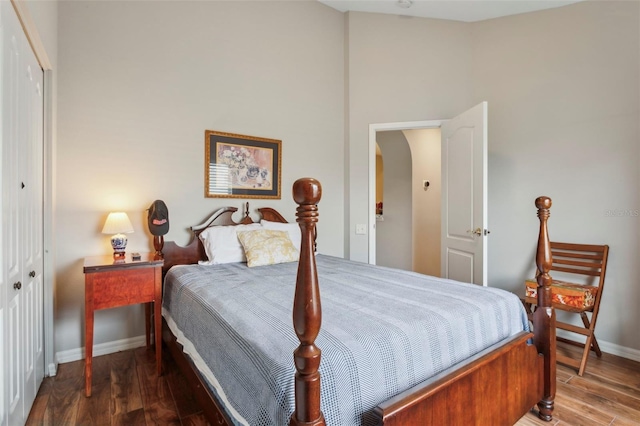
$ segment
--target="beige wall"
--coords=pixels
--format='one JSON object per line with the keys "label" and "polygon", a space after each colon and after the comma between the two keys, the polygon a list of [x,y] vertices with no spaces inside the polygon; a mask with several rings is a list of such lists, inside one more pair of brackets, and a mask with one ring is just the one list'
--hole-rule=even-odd
{"label": "beige wall", "polygon": [[347,253],[353,260],[368,261],[368,235],[355,235],[355,224],[368,224],[368,124],[445,118],[452,117],[472,106],[471,73],[471,27],[465,23],[432,19],[412,18],[389,15],[350,12],[348,16],[348,35],[347,46],[349,50],[347,75],[349,80],[348,165],[349,216],[347,226],[349,245]]}
{"label": "beige wall", "polygon": [[639,2],[582,2],[562,8],[472,24],[474,101],[488,100],[489,114],[489,284],[514,291],[521,291],[523,278],[532,276],[537,223],[533,201],[538,195],[549,195],[554,202],[549,223],[551,239],[561,241],[609,244],[611,248],[609,266],[597,328],[597,339],[640,351],[640,335],[637,331],[640,315],[637,305],[640,297],[638,253],[640,249],[640,190],[639,78],[640,48]]}
{"label": "beige wall", "polygon": [[[172,229],[167,238],[187,242],[186,226],[198,222],[218,206],[241,202],[202,198],[203,133],[206,128],[283,139],[283,200],[275,205],[292,220],[294,207],[287,194],[292,181],[303,174],[321,178],[325,188],[321,210],[319,250],[367,261],[367,236],[355,235],[355,224],[368,222],[368,125],[378,123],[450,118],[483,100],[489,100],[489,284],[519,292],[522,280],[533,272],[532,259],[537,229],[533,198],[544,193],[554,198],[550,230],[555,239],[605,241],[611,245],[611,262],[599,325],[599,340],[640,352],[640,337],[634,330],[640,319],[634,303],[640,299],[636,263],[640,240],[639,218],[623,214],[640,208],[638,164],[640,160],[638,121],[639,31],[637,2],[591,2],[473,24],[362,13],[341,14],[315,2],[68,2],[60,4],[59,35],[60,74],[57,237],[57,339],[59,350],[78,348],[82,343],[83,256],[109,252],[108,238],[98,234],[108,210],[128,210],[137,232],[130,237],[131,250],[149,250],[143,211],[157,197],[170,204]],[[97,343],[142,334],[140,308],[100,313],[96,320]],[[252,206],[271,204],[255,201]]]}
{"label": "beige wall", "polygon": [[357,260],[367,261],[367,239],[353,234],[355,224],[367,222],[367,194],[356,190],[366,186],[368,124],[449,118],[484,100],[489,102],[489,213],[488,284],[521,293],[524,278],[533,274],[533,257],[538,226],[533,200],[544,193],[555,199],[549,228],[553,239],[579,242],[608,243],[611,247],[611,259],[598,327],[599,339],[608,343],[605,349],[640,359],[640,336],[636,331],[640,313],[633,305],[640,299],[638,253],[640,248],[639,187],[640,138],[639,129],[639,2],[597,1],[470,24],[359,13],[349,13],[349,183],[349,256]]}
{"label": "beige wall", "polygon": [[[318,241],[319,252],[342,256],[344,247],[343,219],[344,107],[344,15],[317,2],[67,2],[60,3],[59,38],[59,121],[57,190],[57,290],[56,331],[57,349],[72,357],[83,344],[83,257],[110,253],[109,237],[100,233],[108,211],[126,210],[136,231],[129,235],[128,251],[147,251],[151,249],[145,211],[154,199],[163,199],[169,207],[171,229],[165,239],[187,244],[189,226],[199,223],[219,207],[229,205],[241,208],[245,199],[204,199],[204,129],[217,130],[282,140],[282,201],[250,200],[251,207],[274,206],[290,220],[295,220],[295,207],[290,190],[295,179],[305,176],[317,177],[323,184]],[[96,345],[141,335],[145,332],[141,306],[96,312]]]}
{"label": "beige wall", "polygon": [[[441,268],[441,179],[441,132],[439,128],[428,129],[404,130],[403,133],[410,147],[412,162],[412,199],[413,209],[412,213],[413,231],[413,270],[427,275],[440,276]],[[428,180],[430,184],[426,192],[423,187],[423,180]]]}

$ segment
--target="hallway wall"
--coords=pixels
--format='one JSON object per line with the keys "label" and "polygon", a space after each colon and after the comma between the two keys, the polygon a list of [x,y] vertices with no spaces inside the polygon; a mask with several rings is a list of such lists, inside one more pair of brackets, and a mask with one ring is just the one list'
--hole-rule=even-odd
{"label": "hallway wall", "polygon": [[[413,212],[412,216],[413,232],[413,270],[429,275],[440,276],[441,270],[441,142],[441,132],[439,128],[427,129],[404,130],[403,133],[410,147],[412,162],[412,196]],[[423,187],[423,180],[428,180],[430,184],[426,192]]]}
{"label": "hallway wall", "polygon": [[402,131],[379,131],[376,136],[378,144],[381,150],[384,163],[384,196],[383,221],[376,221],[376,259],[378,265],[392,267],[411,271],[413,266],[412,257],[413,246],[412,219],[412,166],[411,151]]}

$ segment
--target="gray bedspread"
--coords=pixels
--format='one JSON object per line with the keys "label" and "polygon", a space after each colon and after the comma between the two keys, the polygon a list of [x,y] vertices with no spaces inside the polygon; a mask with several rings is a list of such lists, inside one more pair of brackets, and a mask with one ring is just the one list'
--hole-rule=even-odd
{"label": "gray bedspread", "polygon": [[[374,266],[317,254],[317,261],[323,310],[322,329],[315,343],[322,350],[321,373],[322,410],[329,425],[366,425],[372,422],[371,410],[379,403],[506,338],[529,327],[524,311],[517,296],[505,291],[425,276],[415,273]],[[163,313],[173,331],[202,371],[236,423],[254,425],[287,425],[294,408],[293,392],[293,352],[299,343],[292,326],[292,304],[298,263],[249,268],[243,263],[208,266],[191,265],[173,267],[166,276],[164,291]]]}

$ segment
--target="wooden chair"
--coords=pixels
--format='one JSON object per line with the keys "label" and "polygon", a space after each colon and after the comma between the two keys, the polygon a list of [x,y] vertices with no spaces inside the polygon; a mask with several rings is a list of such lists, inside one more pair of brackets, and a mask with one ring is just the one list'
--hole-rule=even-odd
{"label": "wooden chair", "polygon": [[[608,245],[592,245],[551,242],[552,258],[551,276],[556,278],[553,272],[562,273],[562,279],[554,279],[551,286],[553,307],[558,310],[579,314],[584,327],[579,327],[565,322],[557,321],[556,328],[586,337],[585,343],[558,336],[557,340],[583,347],[582,358],[578,360],[562,354],[557,354],[557,361],[576,368],[580,377],[585,371],[590,349],[594,351],[599,358],[602,354],[594,333],[604,286],[609,247]],[[525,284],[526,294],[524,302],[531,319],[532,308],[537,302],[536,296],[537,284],[535,280],[527,280]],[[570,277],[571,282],[564,281],[565,276]],[[575,277],[580,282],[573,282]]]}

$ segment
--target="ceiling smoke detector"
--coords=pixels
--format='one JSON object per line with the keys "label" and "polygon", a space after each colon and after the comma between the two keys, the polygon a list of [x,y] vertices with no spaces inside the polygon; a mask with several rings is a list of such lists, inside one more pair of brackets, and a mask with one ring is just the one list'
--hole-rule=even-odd
{"label": "ceiling smoke detector", "polygon": [[396,5],[401,8],[407,9],[411,7],[413,3],[411,0],[397,0],[397,1]]}

